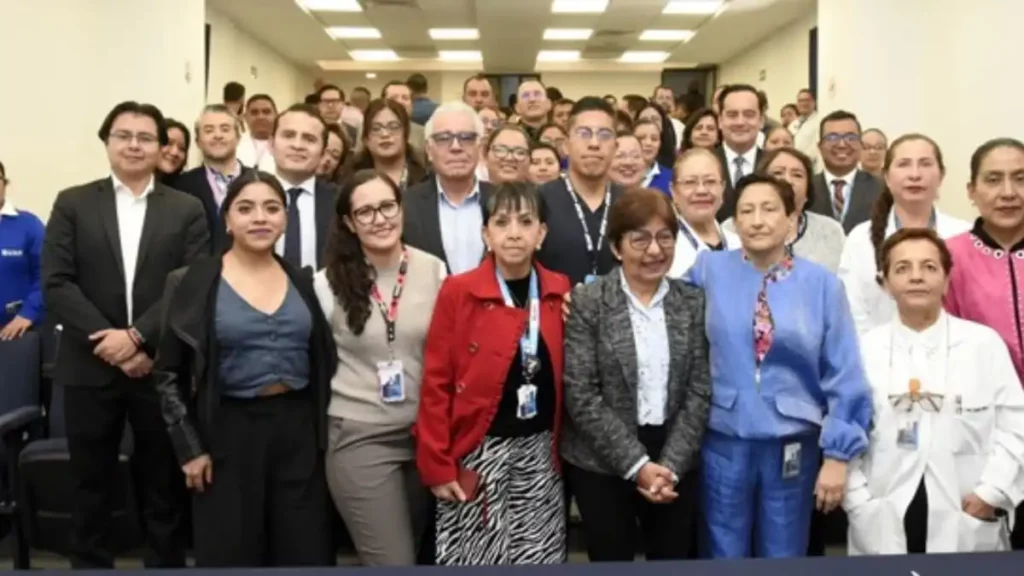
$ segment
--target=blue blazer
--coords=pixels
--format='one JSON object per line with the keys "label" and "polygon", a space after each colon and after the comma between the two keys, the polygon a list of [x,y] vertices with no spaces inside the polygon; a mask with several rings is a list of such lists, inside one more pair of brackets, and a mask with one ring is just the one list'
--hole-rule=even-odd
{"label": "blue blazer", "polygon": [[671,197],[672,193],[673,174],[673,170],[661,164],[657,164],[658,172],[646,187],[659,190],[665,193]]}
{"label": "blue blazer", "polygon": [[45,311],[40,282],[40,260],[45,231],[45,227],[39,218],[30,212],[17,210],[9,202],[0,212],[0,327],[4,326],[16,316],[21,316],[37,325],[43,320]]}

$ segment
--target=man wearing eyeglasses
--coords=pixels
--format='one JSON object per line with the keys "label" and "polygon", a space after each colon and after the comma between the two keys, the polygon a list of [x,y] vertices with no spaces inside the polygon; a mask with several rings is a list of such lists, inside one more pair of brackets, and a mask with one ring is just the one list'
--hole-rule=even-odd
{"label": "man wearing eyeglasses", "polygon": [[209,235],[203,206],[198,199],[160,184],[153,178],[161,148],[168,140],[165,119],[155,106],[123,101],[108,114],[98,133],[105,145],[112,176],[60,192],[55,201],[46,231],[42,256],[42,281],[47,312],[63,327],[54,381],[65,390],[67,444],[75,487],[72,503],[71,565],[76,568],[113,568],[115,551],[111,549],[118,453],[126,421],[131,425],[135,448],[132,458],[136,491],[140,498],[146,546],[145,567],[184,567],[184,551],[174,534],[180,520],[173,482],[181,482],[154,388],[149,381],[161,329],[161,301],[168,273],[208,253]]}
{"label": "man wearing eyeglasses", "polygon": [[813,203],[809,208],[813,212],[834,218],[841,223],[847,234],[857,225],[870,219],[872,208],[881,190],[881,180],[857,168],[863,147],[861,140],[861,127],[855,115],[844,110],[837,110],[824,117],[820,124],[820,141],[818,146],[824,169],[813,181],[814,188]]}

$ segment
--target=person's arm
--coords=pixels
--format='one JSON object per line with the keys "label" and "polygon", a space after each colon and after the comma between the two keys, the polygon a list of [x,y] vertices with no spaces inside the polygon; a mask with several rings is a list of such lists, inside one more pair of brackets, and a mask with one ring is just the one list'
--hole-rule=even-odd
{"label": "person's arm", "polygon": [[980,368],[982,381],[995,389],[993,415],[995,422],[991,445],[991,450],[974,493],[988,505],[1012,512],[1024,499],[1024,392],[1004,342],[993,333],[991,344],[985,347],[985,358]]}
{"label": "person's arm", "polygon": [[34,215],[23,212],[23,216],[29,220],[27,235],[27,253],[29,266],[30,284],[28,292],[24,297],[21,308],[17,315],[36,324],[42,319],[45,311],[41,286],[41,275],[40,264],[45,234],[45,228],[40,220]]}
{"label": "person's arm", "polygon": [[416,424],[416,460],[422,483],[431,487],[444,485],[457,480],[457,463],[451,454],[451,415],[455,392],[455,339],[458,333],[455,316],[459,304],[457,290],[450,279],[443,283],[437,298],[424,348],[423,373],[420,386],[420,399]]}
{"label": "person's arm", "polygon": [[[865,262],[860,251],[867,250],[873,250],[869,241],[865,247],[861,237],[847,239],[844,245],[837,274],[843,285],[848,302],[848,309],[851,315],[857,333],[862,334],[871,328],[870,321],[870,309],[871,305],[869,296],[876,278],[873,263],[871,269],[864,269]],[[874,262],[874,258],[873,253],[871,258],[866,261]]]}
{"label": "person's arm", "polygon": [[45,230],[41,260],[41,279],[45,304],[58,322],[64,326],[65,332],[72,331],[84,341],[90,335],[102,330],[114,328],[110,322],[83,293],[78,285],[78,263],[76,253],[76,216],[74,207],[70,205],[68,190],[59,194],[55,202]]}
{"label": "person's arm", "polygon": [[857,333],[843,289],[843,285],[830,274],[826,279],[823,315],[825,324],[824,337],[820,352],[821,390],[827,400],[827,413],[823,423],[820,442],[825,458],[846,463],[866,450],[868,443],[867,433],[873,414],[872,394],[864,372]]}
{"label": "person's arm", "polygon": [[[209,233],[204,212],[199,200],[189,197],[188,210],[184,219],[186,233],[185,238],[185,247],[181,266],[189,266],[197,259],[209,254]],[[163,307],[160,302],[156,302],[135,320],[133,327],[141,334],[143,342],[140,348],[152,358],[156,353],[161,332]]]}
{"label": "person's arm", "polygon": [[565,323],[565,364],[563,382],[565,403],[568,414],[583,440],[589,444],[601,458],[617,475],[627,478],[636,474],[647,460],[647,451],[637,438],[635,434],[605,402],[601,385],[599,367],[599,292],[592,295],[585,292],[598,286],[593,284],[575,290],[570,305],[570,313]]}
{"label": "person's arm", "polygon": [[[710,406],[711,386],[709,355],[709,346],[705,331],[705,300],[703,292],[693,296],[695,301],[692,306],[688,341],[690,345],[688,351],[690,368],[683,406],[669,427],[668,434],[661,456],[661,463],[680,477],[692,468],[692,463],[700,448],[707,425]],[[669,351],[673,354],[685,351]]]}

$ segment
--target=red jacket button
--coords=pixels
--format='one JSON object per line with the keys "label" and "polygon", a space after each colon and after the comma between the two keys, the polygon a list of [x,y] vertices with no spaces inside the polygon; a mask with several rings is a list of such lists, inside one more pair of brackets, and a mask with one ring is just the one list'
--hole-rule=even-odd
{"label": "red jacket button", "polygon": [[473,342],[471,343],[470,343],[468,348],[470,353],[474,354],[477,352],[479,348],[477,343]]}

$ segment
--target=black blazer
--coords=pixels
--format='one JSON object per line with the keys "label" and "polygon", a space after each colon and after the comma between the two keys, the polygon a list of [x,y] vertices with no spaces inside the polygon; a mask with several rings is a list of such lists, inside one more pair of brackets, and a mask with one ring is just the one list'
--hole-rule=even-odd
{"label": "black blazer", "polygon": [[[215,307],[222,266],[222,257],[218,255],[201,259],[188,268],[176,270],[167,277],[165,295],[167,323],[161,340],[156,365],[156,387],[161,399],[161,409],[179,463],[183,464],[205,453],[219,455],[217,446],[209,445],[209,429],[214,420],[221,396],[218,376],[219,352],[216,343]],[[315,424],[320,449],[326,448],[327,405],[330,395],[330,382],[337,368],[337,354],[330,327],[315,295],[311,276],[277,257],[278,261],[301,296],[312,316],[313,324],[309,342],[310,374],[309,384],[314,396],[310,416]]]}
{"label": "black blazer", "polygon": [[852,188],[846,189],[846,199],[849,204],[844,218],[840,220],[834,213],[832,205],[832,191],[827,184],[823,172],[816,175],[813,180],[813,200],[810,204],[808,210],[838,220],[843,225],[844,231],[848,234],[857,225],[870,219],[873,206],[882,189],[882,183],[880,179],[864,171],[857,169]]}
{"label": "black blazer", "polygon": [[[220,215],[220,211],[208,179],[205,164],[182,173],[175,180],[173,186],[176,189],[196,197],[203,205],[205,211],[208,229],[211,240],[211,253],[219,253],[227,247],[227,239],[226,229]],[[252,169],[242,166],[242,173]]]}
{"label": "black blazer", "polygon": [[[403,228],[403,241],[409,245],[434,255],[445,262],[446,268],[451,271],[444,249],[440,226],[439,191],[436,178],[431,178],[415,186],[411,186],[403,194],[404,221]],[[494,188],[491,184],[480,181],[480,204],[485,206]]]}
{"label": "black blazer", "polygon": [[337,199],[340,193],[338,186],[318,177],[315,181],[315,192],[314,196],[315,206],[317,271],[326,265],[325,258],[326,246],[331,233],[335,217]]}
{"label": "black blazer", "polygon": [[[723,146],[719,146],[714,149],[715,156],[717,156],[723,168],[724,180],[725,187],[723,195],[723,203],[716,215],[716,218],[720,223],[734,216],[737,199],[735,190],[732,182],[733,168],[729,166]],[[759,146],[756,150],[755,165],[753,169],[759,164],[764,152]]]}
{"label": "black blazer", "polygon": [[[47,227],[42,256],[42,278],[45,302],[54,322],[62,325],[63,329],[55,371],[55,380],[62,385],[102,386],[110,383],[120,371],[93,354],[94,344],[88,341],[88,335],[103,329],[123,329],[129,327],[125,293],[125,276],[112,178],[106,178],[62,191],[55,201]],[[167,275],[176,268],[189,264],[209,252],[209,237],[203,206],[194,198],[157,182],[153,191],[148,197],[136,268],[133,272],[133,325],[146,341],[143,348],[148,355],[155,356],[161,328],[161,300]]]}

